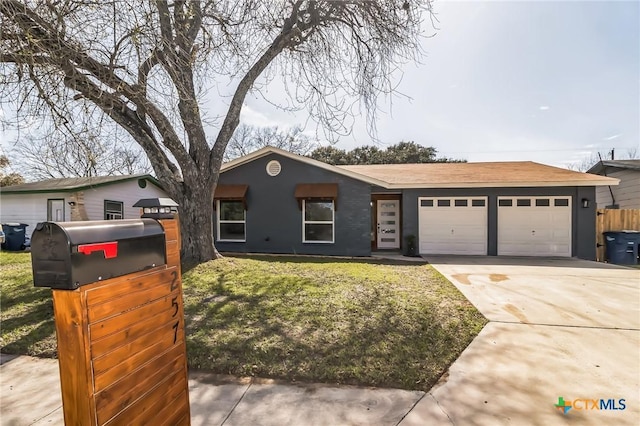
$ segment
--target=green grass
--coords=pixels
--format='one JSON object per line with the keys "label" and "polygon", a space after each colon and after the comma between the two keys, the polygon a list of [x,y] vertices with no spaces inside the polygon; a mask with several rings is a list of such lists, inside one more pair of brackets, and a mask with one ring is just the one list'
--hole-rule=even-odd
{"label": "green grass", "polygon": [[51,296],[51,290],[46,288],[34,288],[33,283],[31,265],[31,258],[29,253],[22,253],[0,252],[0,347],[3,352],[8,353],[26,354],[36,356],[52,357],[56,355],[56,339]]}
{"label": "green grass", "polygon": [[[428,265],[301,257],[229,257],[197,266],[183,275],[189,366],[223,374],[277,378],[287,380],[397,387],[427,391],[487,322],[456,288]],[[33,288],[28,254],[12,254],[0,253],[2,338],[3,351],[42,356],[55,356],[55,338],[49,289]]]}

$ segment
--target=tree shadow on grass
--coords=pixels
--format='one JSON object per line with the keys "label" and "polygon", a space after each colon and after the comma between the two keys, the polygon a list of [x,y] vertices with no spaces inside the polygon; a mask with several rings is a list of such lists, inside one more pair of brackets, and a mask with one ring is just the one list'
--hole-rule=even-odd
{"label": "tree shadow on grass", "polygon": [[397,302],[397,295],[382,286],[352,289],[342,298],[327,298],[293,292],[283,293],[281,286],[275,282],[266,282],[263,288],[250,294],[238,294],[227,284],[225,276],[219,276],[216,282],[211,283],[209,295],[200,288],[197,293],[185,288],[185,307],[188,353],[190,367],[239,376],[258,376],[290,380],[392,387],[417,390],[428,390],[482,328],[485,320],[475,311],[461,304],[456,314],[457,321],[452,321],[442,312],[437,307],[420,304],[418,300],[407,306]]}
{"label": "tree shadow on grass", "polygon": [[29,306],[25,312],[21,312],[19,316],[15,316],[8,318],[2,318],[2,345],[1,352],[9,354],[24,354],[43,357],[56,357],[57,350],[52,299],[42,299],[42,300]]}

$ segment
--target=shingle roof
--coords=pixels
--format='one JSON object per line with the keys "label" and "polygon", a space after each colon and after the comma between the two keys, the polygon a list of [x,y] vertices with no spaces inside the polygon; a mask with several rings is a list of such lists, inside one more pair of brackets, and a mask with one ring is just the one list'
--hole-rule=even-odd
{"label": "shingle roof", "polygon": [[510,187],[539,186],[573,186],[618,185],[618,180],[596,175],[578,172],[528,161],[516,162],[451,163],[401,164],[371,165],[337,166],[342,169],[387,182],[391,187],[475,187],[484,186],[497,187],[501,186]]}
{"label": "shingle roof", "polygon": [[388,189],[454,187],[462,188],[473,187],[518,187],[551,186],[593,186],[618,185],[618,179],[564,169],[528,161],[522,162],[451,163],[401,164],[335,166],[273,147],[266,147],[222,165],[221,173],[225,172],[271,154],[277,154],[313,166]]}
{"label": "shingle roof", "polygon": [[628,160],[608,160],[600,161],[590,168],[587,172],[588,173],[600,174],[606,167],[610,167],[624,169],[640,170],[640,159],[632,159]]}
{"label": "shingle roof", "polygon": [[160,188],[159,182],[153,176],[146,174],[139,174],[135,175],[108,176],[92,177],[68,178],[51,179],[37,182],[31,182],[18,185],[9,186],[0,188],[0,192],[5,193],[53,192],[66,192],[102,186],[130,180],[143,178],[150,181]]}

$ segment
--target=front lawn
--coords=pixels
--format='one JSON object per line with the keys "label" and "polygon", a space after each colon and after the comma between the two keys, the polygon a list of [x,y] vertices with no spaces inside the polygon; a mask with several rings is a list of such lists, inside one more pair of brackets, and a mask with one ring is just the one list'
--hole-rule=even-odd
{"label": "front lawn", "polygon": [[[238,376],[255,376],[304,381],[397,387],[407,389],[428,390],[487,322],[451,284],[428,265],[336,259],[296,257],[229,257],[200,265],[183,275],[189,367]],[[33,288],[29,254],[0,253],[0,307],[2,324],[1,343],[3,352],[55,357],[55,335],[50,290]]]}

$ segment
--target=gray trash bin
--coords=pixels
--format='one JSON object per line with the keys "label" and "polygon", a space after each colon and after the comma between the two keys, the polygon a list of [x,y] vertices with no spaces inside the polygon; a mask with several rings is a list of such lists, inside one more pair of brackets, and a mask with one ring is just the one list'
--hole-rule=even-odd
{"label": "gray trash bin", "polygon": [[640,231],[610,231],[604,233],[606,248],[606,257],[610,263],[619,264],[629,264],[634,265],[638,263],[638,248],[640,244]]}

